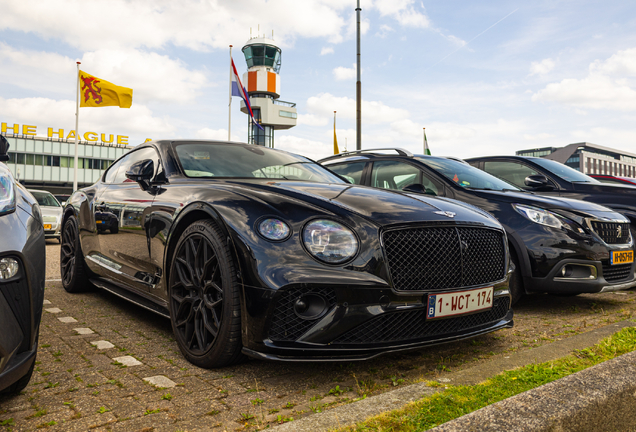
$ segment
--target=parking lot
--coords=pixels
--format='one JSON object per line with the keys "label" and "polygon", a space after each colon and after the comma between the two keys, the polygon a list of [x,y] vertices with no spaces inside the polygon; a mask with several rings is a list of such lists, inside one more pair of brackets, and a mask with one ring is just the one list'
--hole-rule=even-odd
{"label": "parking lot", "polygon": [[30,383],[21,396],[0,398],[0,430],[29,431],[41,428],[70,431],[101,430],[144,431],[249,430],[297,419],[361,397],[391,390],[418,380],[436,380],[451,372],[552,342],[632,317],[636,312],[633,291],[571,297],[535,296],[523,298],[515,309],[515,326],[474,339],[356,363],[278,363],[251,359],[238,366],[215,370],[205,370],[192,366],[181,355],[173,338],[169,321],[101,290],[73,295],[65,293],[59,280],[59,243],[50,240],[47,244],[47,280],[36,370]]}

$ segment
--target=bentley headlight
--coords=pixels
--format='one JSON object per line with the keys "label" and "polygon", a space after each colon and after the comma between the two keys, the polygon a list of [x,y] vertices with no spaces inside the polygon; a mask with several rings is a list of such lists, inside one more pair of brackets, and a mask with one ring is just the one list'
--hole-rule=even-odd
{"label": "bentley headlight", "polygon": [[0,215],[2,215],[14,211],[16,206],[16,200],[14,182],[13,178],[10,172],[4,168],[0,166]]}
{"label": "bentley headlight", "polygon": [[341,224],[331,220],[322,219],[312,221],[304,227],[302,239],[309,252],[318,259],[327,263],[334,264],[342,263],[354,257],[358,249],[358,240],[352,231]]}
{"label": "bentley headlight", "polygon": [[558,229],[562,228],[583,234],[584,232],[580,225],[573,221],[549,211],[536,207],[519,204],[513,204],[513,207],[521,214],[531,221],[543,225]]}
{"label": "bentley headlight", "polygon": [[268,218],[263,220],[259,223],[258,228],[260,234],[267,239],[274,241],[281,241],[286,239],[290,235],[291,231],[288,225],[284,222],[278,219],[274,218]]}

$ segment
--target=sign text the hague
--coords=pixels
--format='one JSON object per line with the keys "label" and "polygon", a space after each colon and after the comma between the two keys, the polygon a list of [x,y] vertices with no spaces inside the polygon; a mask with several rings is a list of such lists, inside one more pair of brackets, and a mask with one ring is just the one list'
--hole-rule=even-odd
{"label": "sign text the hague", "polygon": [[[35,137],[37,134],[37,126],[14,124],[11,126],[4,122],[0,124],[0,132],[5,134],[9,131],[16,135],[21,134],[25,136],[31,136]],[[108,134],[108,140],[105,133],[99,134],[92,132],[86,132],[82,135],[84,140],[90,142],[98,142],[98,138],[101,138],[101,142],[110,144],[115,141],[114,134]],[[50,127],[47,130],[47,137],[51,138],[55,137],[69,140],[70,139],[75,139],[75,131],[71,129],[67,136],[64,135],[65,131],[62,129],[55,130]],[[116,135],[116,144],[128,145],[129,136]]]}

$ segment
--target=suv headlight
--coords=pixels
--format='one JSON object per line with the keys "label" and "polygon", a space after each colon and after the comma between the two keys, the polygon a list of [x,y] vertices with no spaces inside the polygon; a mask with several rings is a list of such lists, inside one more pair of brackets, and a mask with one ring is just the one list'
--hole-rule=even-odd
{"label": "suv headlight", "polygon": [[0,215],[2,215],[14,211],[16,206],[15,185],[13,178],[11,174],[7,169],[0,167]]}
{"label": "suv headlight", "polygon": [[358,241],[355,235],[352,231],[341,224],[331,220],[322,219],[312,221],[304,227],[302,238],[307,249],[313,256],[322,261],[331,264],[335,264],[342,263],[354,257],[358,250]]}
{"label": "suv headlight", "polygon": [[581,226],[576,222],[557,214],[541,208],[519,204],[512,204],[513,208],[518,212],[531,221],[543,225],[558,229],[562,228],[583,234],[585,232]]}

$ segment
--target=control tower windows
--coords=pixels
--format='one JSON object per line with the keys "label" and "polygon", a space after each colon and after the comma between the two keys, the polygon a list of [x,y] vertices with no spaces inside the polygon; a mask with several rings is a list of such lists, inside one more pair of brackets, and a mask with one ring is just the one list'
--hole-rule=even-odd
{"label": "control tower windows", "polygon": [[258,45],[251,45],[243,47],[243,51],[247,64],[248,68],[256,66],[265,66],[272,67],[275,72],[279,73],[281,65],[281,50],[276,47],[265,45]]}

